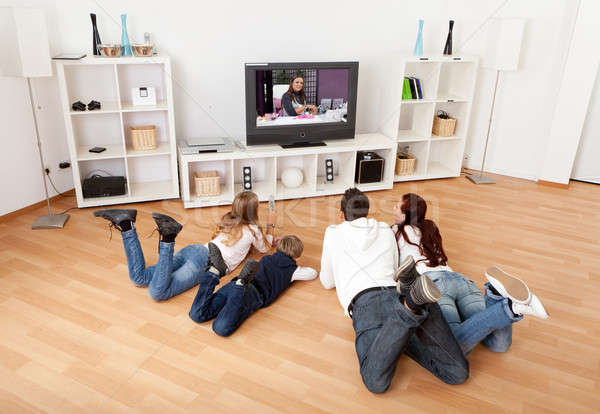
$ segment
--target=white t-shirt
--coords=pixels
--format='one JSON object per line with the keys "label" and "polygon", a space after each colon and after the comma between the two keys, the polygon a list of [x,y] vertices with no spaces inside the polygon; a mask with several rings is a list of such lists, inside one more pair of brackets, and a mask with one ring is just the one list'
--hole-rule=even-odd
{"label": "white t-shirt", "polygon": [[[401,234],[398,239],[398,246],[400,253],[400,263],[409,256],[412,256],[416,263],[416,268],[418,272],[422,274],[426,272],[435,271],[452,271],[451,267],[446,265],[445,266],[441,265],[436,267],[429,267],[427,258],[423,255],[422,255],[419,247],[405,241],[404,237]],[[419,229],[407,224],[404,229],[410,241],[413,243],[419,244],[421,239],[421,234]],[[398,231],[398,226],[396,225],[392,226],[395,235]]]}
{"label": "white t-shirt", "polygon": [[264,239],[261,232],[257,225],[248,225],[243,227],[242,232],[242,236],[238,242],[231,246],[227,246],[222,242],[227,239],[229,235],[224,233],[218,234],[211,242],[215,244],[220,250],[223,258],[228,267],[229,271],[232,272],[244,259],[253,245],[260,253],[266,253],[268,249],[265,238],[270,245],[274,238],[270,235],[265,235]]}

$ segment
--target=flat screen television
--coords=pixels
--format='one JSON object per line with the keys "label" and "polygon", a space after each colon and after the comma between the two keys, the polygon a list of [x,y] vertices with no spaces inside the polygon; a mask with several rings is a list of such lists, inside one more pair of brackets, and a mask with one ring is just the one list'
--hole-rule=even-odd
{"label": "flat screen television", "polygon": [[246,145],[278,144],[285,148],[305,146],[326,145],[323,141],[342,139],[353,139],[355,132],[358,71],[358,62],[303,62],[299,63],[249,63],[245,64],[246,106]]}

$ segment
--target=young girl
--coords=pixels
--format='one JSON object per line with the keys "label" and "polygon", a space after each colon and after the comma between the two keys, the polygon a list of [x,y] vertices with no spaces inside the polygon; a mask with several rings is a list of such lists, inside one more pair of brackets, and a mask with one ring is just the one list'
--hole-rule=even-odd
{"label": "young girl", "polygon": [[485,284],[485,297],[473,282],[461,274],[453,272],[450,266],[442,244],[442,238],[438,228],[433,221],[426,219],[427,204],[422,197],[412,193],[403,195],[402,199],[394,208],[394,218],[395,224],[392,228],[396,235],[401,262],[411,256],[417,264],[412,266],[414,274],[424,274],[433,280],[442,294],[442,299],[438,302],[444,315],[464,353],[467,354],[480,342],[495,352],[506,352],[512,343],[512,323],[521,320],[524,314],[529,314],[546,320],[548,316],[537,296],[531,293],[525,283],[495,267],[488,269],[486,275],[489,282]]}
{"label": "young girl", "polygon": [[160,235],[159,248],[159,258],[156,265],[147,267],[135,227],[137,211],[119,209],[99,210],[94,212],[95,216],[104,218],[110,221],[110,226],[120,230],[128,264],[130,279],[136,286],[148,286],[148,292],[151,298],[157,301],[166,300],[195,286],[205,277],[212,275],[222,276],[237,267],[253,245],[261,252],[266,252],[273,239],[275,212],[269,212],[266,235],[259,229],[257,216],[258,202],[257,195],[249,191],[237,194],[233,202],[232,210],[223,217],[213,240],[206,245],[196,244],[187,246],[174,254],[175,239],[183,226],[168,215],[152,213]]}

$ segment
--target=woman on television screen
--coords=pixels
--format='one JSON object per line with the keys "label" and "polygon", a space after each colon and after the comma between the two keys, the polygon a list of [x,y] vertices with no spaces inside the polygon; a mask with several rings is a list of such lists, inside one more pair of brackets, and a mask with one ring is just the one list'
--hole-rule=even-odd
{"label": "woman on television screen", "polygon": [[314,105],[306,105],[306,99],[304,91],[304,79],[300,76],[295,76],[290,82],[289,88],[283,95],[281,99],[281,104],[286,116],[295,116],[303,114],[306,110],[313,114],[317,114],[317,107]]}

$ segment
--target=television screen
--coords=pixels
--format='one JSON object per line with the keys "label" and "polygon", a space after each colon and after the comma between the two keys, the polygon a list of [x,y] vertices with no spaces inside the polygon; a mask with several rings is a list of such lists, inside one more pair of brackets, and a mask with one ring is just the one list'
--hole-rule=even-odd
{"label": "television screen", "polygon": [[312,143],[325,140],[354,138],[356,103],[356,89],[358,74],[358,62],[314,62],[312,63],[286,63],[246,64],[246,111],[247,145],[270,144],[292,145],[298,143]]}
{"label": "television screen", "polygon": [[349,69],[317,69],[304,67],[292,69],[256,70],[256,111],[257,115],[256,124],[260,128],[273,126],[347,122],[348,88]]}

